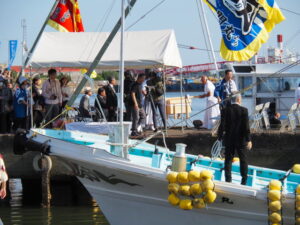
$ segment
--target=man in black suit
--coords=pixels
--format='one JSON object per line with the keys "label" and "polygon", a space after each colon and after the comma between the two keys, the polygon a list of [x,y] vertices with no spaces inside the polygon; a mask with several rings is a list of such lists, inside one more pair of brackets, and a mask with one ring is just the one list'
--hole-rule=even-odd
{"label": "man in black suit", "polygon": [[231,105],[223,110],[221,116],[221,123],[219,127],[218,134],[218,138],[219,140],[223,139],[223,142],[225,146],[225,178],[226,182],[231,182],[231,173],[232,161],[234,157],[235,151],[237,151],[240,161],[240,171],[242,178],[241,184],[246,185],[247,180],[248,166],[246,159],[246,151],[252,149],[252,143],[250,137],[249,121],[248,116],[248,112],[247,108],[240,106],[241,102],[241,94],[235,94],[231,100]]}
{"label": "man in black suit", "polygon": [[118,101],[115,89],[114,88],[114,84],[115,86],[116,82],[115,78],[111,77],[108,78],[109,84],[105,86],[106,96],[107,101],[108,117],[108,121],[113,122],[111,121],[116,121],[117,117],[117,111]]}

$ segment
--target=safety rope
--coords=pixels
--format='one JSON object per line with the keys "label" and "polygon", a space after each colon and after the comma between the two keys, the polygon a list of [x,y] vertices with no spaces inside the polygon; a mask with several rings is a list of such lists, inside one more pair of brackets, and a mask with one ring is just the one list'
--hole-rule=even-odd
{"label": "safety rope", "polygon": [[126,28],[126,32],[127,31],[132,27],[142,20],[143,19],[149,14],[153,11],[159,6],[167,0],[163,0],[161,1],[153,7],[143,15],[137,20],[129,26]]}

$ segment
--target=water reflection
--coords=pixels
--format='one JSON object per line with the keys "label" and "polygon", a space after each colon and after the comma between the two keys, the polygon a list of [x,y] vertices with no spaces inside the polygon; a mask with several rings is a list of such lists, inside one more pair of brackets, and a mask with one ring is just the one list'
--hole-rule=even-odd
{"label": "water reflection", "polygon": [[[39,205],[30,205],[30,206],[22,204],[23,195],[22,188],[22,184],[20,179],[9,179],[9,186],[11,197],[6,205],[0,205],[0,216],[2,220],[4,225],[65,225],[63,224],[97,225],[98,224],[109,225],[97,204],[95,201],[92,201],[91,205],[81,206],[76,206],[76,205],[60,207],[56,206],[52,206],[51,208],[43,208]],[[1,225],[1,219],[0,224]]]}

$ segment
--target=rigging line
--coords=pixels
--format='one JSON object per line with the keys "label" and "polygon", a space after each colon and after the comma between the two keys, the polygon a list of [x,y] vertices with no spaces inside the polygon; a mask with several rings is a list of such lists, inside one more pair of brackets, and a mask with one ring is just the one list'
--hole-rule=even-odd
{"label": "rigging line", "polygon": [[[180,44],[178,44],[178,47],[181,48],[191,50],[207,51],[211,52],[211,50],[209,49],[200,48],[186,45]],[[215,50],[213,51],[215,52],[219,52],[221,51]]]}
{"label": "rigging line", "polygon": [[[204,21],[202,19],[200,11],[200,2],[199,4],[198,0],[194,0],[196,1],[198,16],[200,21],[201,29],[202,27],[202,32],[206,48],[206,49],[210,49],[208,47],[207,38],[208,38],[205,33],[204,30]],[[209,61],[212,61],[211,56],[209,52],[207,52],[208,57]]]}
{"label": "rigging line", "polygon": [[296,15],[300,16],[300,13],[294,11],[284,8],[279,8],[282,10]]}
{"label": "rigging line", "polygon": [[[105,12],[101,19],[96,28],[96,32],[100,32],[102,31],[113,8],[116,1],[117,0],[114,0]],[[80,60],[84,54],[87,50],[90,45],[90,43],[92,40],[92,36],[91,36],[86,44],[84,49],[79,58]],[[89,58],[94,48],[98,38],[96,37],[100,35],[101,34],[97,34],[94,42],[87,57],[87,59]]]}
{"label": "rigging line", "polygon": [[161,1],[153,7],[143,15],[137,20],[125,29],[127,31],[132,27],[137,24],[137,23],[143,19],[149,14],[153,11],[163,3],[167,0],[163,0]]}

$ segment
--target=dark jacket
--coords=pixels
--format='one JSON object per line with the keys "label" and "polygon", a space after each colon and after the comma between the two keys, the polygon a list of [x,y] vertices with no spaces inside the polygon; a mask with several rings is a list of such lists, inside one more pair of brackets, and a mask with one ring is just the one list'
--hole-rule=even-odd
{"label": "dark jacket", "polygon": [[[98,95],[96,97],[97,99],[95,99],[94,107],[98,110],[96,111],[98,118],[104,118],[104,116],[102,114],[98,103],[99,102],[103,112],[105,115],[106,118],[107,116],[107,101],[106,97],[105,97]],[[96,100],[98,99],[98,101]]]}
{"label": "dark jacket", "polygon": [[162,99],[163,99],[164,91],[164,87],[162,79],[160,77],[156,77],[156,78],[148,80],[147,82],[147,86],[153,87],[151,88],[150,89],[150,93],[154,101],[158,101]]}
{"label": "dark jacket", "polygon": [[0,89],[0,95],[1,99],[0,100],[0,113],[2,113],[9,112],[11,107],[12,107],[13,97],[12,90],[11,90],[8,88],[4,86]]}
{"label": "dark jacket", "polygon": [[232,105],[225,108],[221,113],[221,123],[219,127],[218,133],[218,137],[219,139],[223,139],[225,146],[231,146],[233,145],[238,147],[238,146],[242,147],[246,145],[246,143],[250,141],[250,130],[249,125],[248,112],[247,108],[241,106],[237,104],[232,104]]}
{"label": "dark jacket", "polygon": [[112,87],[111,87],[109,83],[108,85],[105,86],[106,95],[107,103],[107,108],[109,109],[110,107],[117,108],[118,104],[118,101],[116,93]]}

